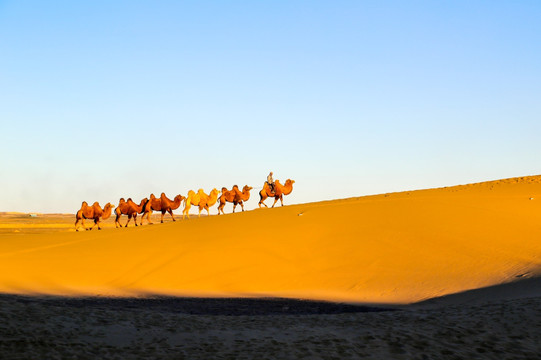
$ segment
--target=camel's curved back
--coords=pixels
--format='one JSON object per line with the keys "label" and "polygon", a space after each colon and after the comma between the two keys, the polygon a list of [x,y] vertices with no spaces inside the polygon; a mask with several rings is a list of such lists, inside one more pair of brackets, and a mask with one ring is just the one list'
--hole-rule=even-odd
{"label": "camel's curved back", "polygon": [[198,206],[200,202],[200,191],[203,191],[200,188],[196,194],[193,190],[190,190],[187,197],[185,201],[187,202],[189,201],[191,205]]}
{"label": "camel's curved back", "polygon": [[114,207],[115,206],[110,203],[107,203],[101,212],[101,214],[100,216],[102,220],[106,220],[107,219],[111,216],[112,210]]}
{"label": "camel's curved back", "polygon": [[233,199],[237,202],[244,201],[248,201],[250,197],[250,190],[254,189],[246,184],[243,188],[242,193],[241,191],[237,191],[235,195],[235,199]]}
{"label": "camel's curved back", "polygon": [[[115,209],[115,213],[118,217],[119,216],[123,214],[125,215],[127,214],[129,209],[129,205],[124,198],[120,198],[118,206]],[[128,199],[129,201],[132,199]]]}
{"label": "camel's curved back", "polygon": [[154,194],[151,194],[148,202],[146,206],[145,207],[145,212],[154,211],[161,211],[162,208],[161,203],[161,198],[156,198]]}
{"label": "camel's curved back", "polygon": [[212,206],[217,203],[219,191],[215,188],[210,192],[210,193],[206,202],[206,204],[208,207]]}

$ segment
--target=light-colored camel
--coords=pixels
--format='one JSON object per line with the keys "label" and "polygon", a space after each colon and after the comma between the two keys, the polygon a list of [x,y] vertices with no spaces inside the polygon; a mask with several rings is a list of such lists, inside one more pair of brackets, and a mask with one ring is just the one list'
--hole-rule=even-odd
{"label": "light-colored camel", "polygon": [[202,192],[200,196],[199,207],[199,217],[202,210],[203,209],[207,210],[207,215],[210,215],[209,208],[210,207],[216,204],[218,197],[219,191],[215,188],[211,191],[209,195],[208,195],[203,192]]}
{"label": "light-colored camel", "polygon": [[200,195],[203,191],[203,189],[199,189],[197,193],[196,193],[192,190],[189,191],[187,196],[184,201],[183,219],[187,216],[189,220],[189,210],[192,205],[197,206],[199,206],[200,199]]}
{"label": "light-colored camel", "polygon": [[198,206],[199,213],[198,215],[200,218],[201,211],[205,208],[210,216],[209,207],[213,206],[217,201],[219,192],[215,187],[210,193],[210,195],[208,195],[200,188],[196,194],[193,190],[189,191],[186,199],[185,200],[185,207],[183,211],[183,219],[187,216],[189,219],[189,211],[192,205],[194,206]]}
{"label": "light-colored camel", "polygon": [[143,221],[146,215],[149,224],[153,224],[150,219],[150,215],[152,214],[152,211],[161,211],[161,223],[163,223],[163,219],[166,212],[170,214],[173,220],[176,221],[172,211],[177,209],[185,198],[185,197],[179,194],[175,196],[174,200],[170,200],[163,192],[159,198],[155,198],[154,194],[150,194],[150,198],[144,208],[144,212],[141,219],[141,226]]}
{"label": "light-colored camel", "polygon": [[[76,216],[75,228],[77,232],[79,229],[79,222],[87,230],[92,230],[95,225],[97,225],[99,230],[101,230],[100,221],[108,219],[111,215],[112,210],[114,207],[114,205],[107,203],[102,210],[98,202],[95,202],[92,206],[88,206],[87,202],[83,200],[80,210],[77,211]],[[94,220],[94,225],[87,229],[85,226],[84,221],[86,219],[90,219]]]}
{"label": "light-colored camel", "polygon": [[122,227],[119,221],[121,215],[128,215],[128,220],[125,225],[126,228],[133,217],[133,219],[136,227],[137,223],[136,219],[138,214],[143,213],[145,206],[149,199],[147,198],[142,199],[139,205],[133,202],[131,198],[126,201],[122,198],[121,198],[118,205],[115,209],[116,218],[115,219],[115,227]]}
{"label": "light-colored camel", "polygon": [[264,202],[268,197],[274,197],[275,200],[272,206],[273,208],[278,200],[282,201],[281,202],[281,206],[283,206],[283,195],[288,195],[292,192],[294,180],[287,179],[284,185],[281,185],[277,179],[275,182],[275,192],[272,192],[267,182],[264,183],[263,188],[259,193],[260,196],[259,207],[262,205],[267,206]]}
{"label": "light-colored camel", "polygon": [[231,191],[229,191],[224,187],[222,190],[222,194],[219,199],[220,203],[218,207],[218,216],[220,213],[225,214],[223,210],[227,202],[233,203],[233,214],[237,205],[241,205],[242,211],[244,211],[243,202],[248,200],[250,196],[250,190],[253,188],[245,185],[242,192],[239,190],[237,185],[234,185]]}

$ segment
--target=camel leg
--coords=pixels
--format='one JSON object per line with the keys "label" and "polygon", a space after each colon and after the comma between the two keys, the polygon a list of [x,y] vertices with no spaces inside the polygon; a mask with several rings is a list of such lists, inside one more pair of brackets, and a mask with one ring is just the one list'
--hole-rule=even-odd
{"label": "camel leg", "polygon": [[241,208],[244,213],[244,211],[243,202],[238,203],[241,205]]}
{"label": "camel leg", "polygon": [[184,220],[185,216],[187,216],[189,220],[189,210],[191,206],[192,205],[188,202],[187,202],[183,211],[183,218]]}
{"label": "camel leg", "polygon": [[279,199],[275,197],[275,200],[272,206],[273,209],[275,205],[278,200]]}
{"label": "camel leg", "polygon": [[135,226],[139,226],[137,224],[136,218],[137,220],[137,215],[139,214],[135,213],[134,216],[134,222]]}
{"label": "camel leg", "polygon": [[145,215],[146,214],[148,225],[153,224],[150,217],[151,217],[152,213],[152,210],[150,210],[144,214],[141,220],[141,226]]}
{"label": "camel leg", "polygon": [[78,228],[78,224],[80,220],[81,219],[76,218],[75,226],[75,230],[78,231],[79,231]]}
{"label": "camel leg", "polygon": [[119,222],[120,215],[118,213],[115,218],[115,226],[117,229],[120,225],[121,228],[121,224]]}
{"label": "camel leg", "polygon": [[168,211],[171,216],[173,221],[176,221],[174,217],[173,213],[171,209],[168,210]]}
{"label": "camel leg", "polygon": [[235,208],[236,210],[237,203],[234,202],[233,205],[233,213],[235,213]]}
{"label": "camel leg", "polygon": [[265,196],[264,198],[263,195],[261,193],[260,191],[260,200],[258,204],[260,209],[262,204],[263,205],[267,208],[268,206],[264,203],[264,199],[265,201],[267,197]]}
{"label": "camel leg", "polygon": [[161,223],[163,223],[163,220],[165,212],[163,209],[161,212]]}
{"label": "camel leg", "polygon": [[283,206],[283,196],[280,196],[281,206]]}
{"label": "camel leg", "polygon": [[128,227],[128,225],[131,219],[132,219],[132,215],[130,214],[128,214],[128,221],[126,223],[125,227]]}
{"label": "camel leg", "polygon": [[205,208],[207,212],[207,216],[210,216],[209,208],[206,204]]}
{"label": "camel leg", "polygon": [[85,228],[85,230],[89,230],[86,228],[85,221],[84,220],[86,219],[82,218],[82,222],[81,220],[83,228]]}
{"label": "camel leg", "polygon": [[97,223],[98,221],[98,219],[94,219],[94,224],[87,230],[92,230]]}
{"label": "camel leg", "polygon": [[198,216],[199,218],[202,210],[202,206],[200,205],[199,205],[198,209],[199,213],[198,211]]}

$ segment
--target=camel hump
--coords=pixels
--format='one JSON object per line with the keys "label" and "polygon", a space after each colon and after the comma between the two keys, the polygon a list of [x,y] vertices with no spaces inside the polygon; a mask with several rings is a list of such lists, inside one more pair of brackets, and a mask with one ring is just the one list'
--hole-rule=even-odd
{"label": "camel hump", "polygon": [[88,206],[88,203],[85,201],[83,201],[81,205],[83,207],[84,206]]}
{"label": "camel hump", "polygon": [[163,191],[160,196],[163,197],[167,196],[166,195]]}
{"label": "camel hump", "polygon": [[99,206],[99,201],[98,203],[97,201],[93,203],[93,206]]}

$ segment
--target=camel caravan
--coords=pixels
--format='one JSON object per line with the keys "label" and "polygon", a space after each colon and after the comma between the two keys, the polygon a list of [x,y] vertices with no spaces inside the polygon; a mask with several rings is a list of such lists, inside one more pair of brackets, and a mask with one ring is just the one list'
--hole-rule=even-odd
{"label": "camel caravan", "polygon": [[[172,200],[167,197],[165,193],[161,193],[160,198],[151,193],[150,198],[144,198],[137,204],[131,198],[125,199],[121,197],[117,207],[108,202],[102,209],[97,201],[90,207],[85,200],[76,214],[75,228],[78,232],[81,226],[86,230],[91,230],[96,226],[101,230],[100,223],[111,216],[114,208],[116,228],[127,227],[131,220],[137,226],[137,217],[141,214],[139,225],[143,225],[143,221],[146,217],[148,224],[152,224],[151,217],[153,211],[161,212],[161,223],[163,223],[165,212],[169,213],[173,221],[176,221],[173,211],[179,208],[183,202],[184,206],[182,219],[189,218],[189,211],[192,205],[198,209],[200,218],[202,210],[206,210],[208,216],[210,213],[210,208],[218,203],[218,210],[217,215],[224,214],[225,203],[233,203],[233,214],[238,204],[244,212],[244,202],[249,200],[252,187],[245,185],[241,191],[235,184],[230,191],[222,186],[221,193],[215,188],[207,195],[202,188],[195,192],[191,189],[185,197],[179,194]],[[288,195],[292,192],[294,180],[287,179],[283,186],[278,180],[273,181],[271,172],[259,193],[260,199],[258,206],[268,206],[263,202],[268,198],[274,198],[273,208],[279,199],[283,207],[283,196]],[[122,215],[126,215],[128,219],[124,226],[119,222]],[[94,224],[88,229],[85,225],[84,220],[93,220]]]}

